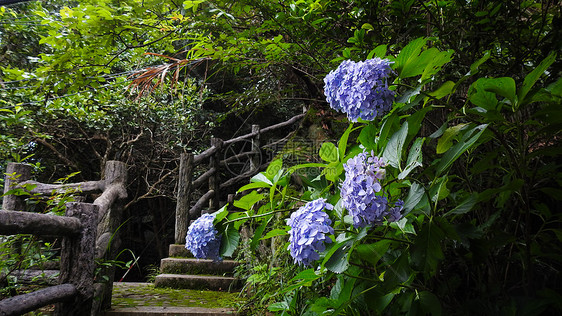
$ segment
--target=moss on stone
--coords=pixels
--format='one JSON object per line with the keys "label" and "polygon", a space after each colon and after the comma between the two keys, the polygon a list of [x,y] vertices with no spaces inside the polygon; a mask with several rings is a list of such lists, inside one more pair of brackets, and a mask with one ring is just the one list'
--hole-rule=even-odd
{"label": "moss on stone", "polygon": [[153,284],[137,284],[135,285],[122,285],[114,286],[113,292],[112,303],[112,308],[125,307],[150,306],[191,307],[222,308],[236,308],[244,303],[244,299],[239,297],[239,293],[234,293],[214,291],[208,291],[185,289],[155,288]]}

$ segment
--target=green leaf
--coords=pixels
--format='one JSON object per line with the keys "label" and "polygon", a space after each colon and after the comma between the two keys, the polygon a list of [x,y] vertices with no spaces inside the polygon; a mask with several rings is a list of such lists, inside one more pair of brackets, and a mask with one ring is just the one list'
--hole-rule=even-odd
{"label": "green leaf", "polygon": [[273,184],[271,180],[266,177],[263,172],[253,176],[250,180],[250,181],[256,183],[260,183],[260,182],[268,184],[270,186],[274,185]]}
{"label": "green leaf", "polygon": [[415,206],[421,201],[423,196],[425,192],[425,189],[421,185],[416,182],[414,182],[411,186],[407,196],[404,202],[404,216],[414,209]]}
{"label": "green leaf", "polygon": [[264,231],[269,223],[270,219],[274,216],[271,215],[267,216],[265,220],[262,220],[262,223],[256,229],[250,243],[250,248],[252,251],[256,249],[259,244],[259,242]]}
{"label": "green leaf", "polygon": [[387,48],[388,45],[384,44],[381,44],[376,47],[368,54],[367,59],[371,59],[374,57],[384,58],[386,56]]}
{"label": "green leaf", "polygon": [[517,104],[516,85],[514,79],[510,77],[503,77],[499,78],[492,78],[481,81],[483,82],[482,88],[486,91],[492,92],[498,95],[502,96],[510,101],[512,106],[514,106]]}
{"label": "green leaf", "polygon": [[229,224],[226,229],[222,237],[221,241],[220,254],[223,257],[231,257],[236,249],[240,240],[240,236],[238,230],[233,227],[235,226]]}
{"label": "green leaf", "polygon": [[[427,93],[435,99],[439,100],[447,95],[451,94],[455,86],[455,83],[451,81],[447,81],[439,88],[433,92]],[[424,105],[430,100],[432,100],[432,98],[426,97],[425,102],[424,100]]]}
{"label": "green leaf", "polygon": [[213,213],[211,214],[216,217],[214,218],[213,223],[214,224],[218,223],[228,215],[227,206],[225,205],[220,209]]}
{"label": "green leaf", "polygon": [[422,153],[421,149],[425,138],[417,138],[412,146],[408,155],[406,166],[402,172],[398,176],[398,180],[404,179],[414,169],[419,166],[422,166]]}
{"label": "green leaf", "polygon": [[443,172],[450,167],[453,162],[457,159],[467,150],[473,146],[480,137],[488,125],[489,124],[483,124],[475,127],[464,133],[461,140],[455,145],[448,150],[443,156],[437,167],[436,176],[439,176]]}
{"label": "green leaf", "polygon": [[265,172],[265,176],[270,180],[273,182],[277,182],[273,179],[281,172],[283,166],[283,162],[282,159],[276,159],[269,164]]}
{"label": "green leaf", "polygon": [[343,134],[338,143],[339,158],[340,157],[341,158],[345,157],[345,155],[347,147],[348,140],[350,133],[354,130],[353,127],[353,123],[350,123],[350,124],[346,130]]}
{"label": "green leaf", "polygon": [[387,162],[393,167],[400,170],[400,165],[402,153],[402,149],[408,132],[408,122],[406,121],[398,131],[391,136],[385,148],[382,156],[386,162]]}
{"label": "green leaf", "polygon": [[238,200],[234,201],[233,205],[236,207],[249,211],[251,210],[254,204],[260,201],[266,197],[262,194],[257,193],[256,191],[253,191]]}
{"label": "green leaf", "polygon": [[449,195],[449,191],[447,188],[448,176],[445,176],[435,179],[432,184],[429,191],[429,196],[433,202],[437,202],[445,198]]}
{"label": "green leaf", "polygon": [[364,260],[368,262],[374,266],[376,266],[378,262],[388,250],[390,246],[391,241],[384,239],[383,240],[370,244],[362,244],[358,245],[355,249],[356,252],[362,260]]}
{"label": "green leaf", "polygon": [[551,64],[555,61],[557,56],[556,52],[552,51],[533,71],[526,76],[522,85],[520,89],[519,88],[519,93],[518,98],[520,102],[523,102],[525,98],[534,85],[540,78],[545,72]]}
{"label": "green leaf", "polygon": [[387,268],[385,272],[384,278],[385,288],[392,289],[398,285],[403,283],[407,281],[410,277],[411,269],[408,260],[408,252],[403,252],[394,262],[394,263]]}
{"label": "green leaf", "polygon": [[240,188],[239,188],[237,192],[242,192],[246,190],[254,189],[259,188],[269,188],[271,185],[265,182],[254,182],[243,186]]}
{"label": "green leaf", "polygon": [[436,150],[437,154],[441,154],[445,152],[451,147],[453,143],[452,141],[457,134],[464,128],[469,125],[465,123],[462,123],[455,126],[447,128],[444,133],[443,136],[440,137],[438,141]]}
{"label": "green leaf", "polygon": [[411,251],[411,256],[413,264],[422,271],[423,271],[432,275],[436,272],[437,264],[445,257],[441,248],[441,242],[445,237],[444,232],[436,225],[429,222],[424,225],[417,237]]}
{"label": "green leaf", "polygon": [[443,65],[451,61],[452,60],[453,50],[450,50],[441,52],[435,48],[430,48],[422,53],[420,56],[420,63],[424,63],[426,59],[430,59],[429,60],[423,71],[420,81],[422,83],[429,79],[441,69]]}
{"label": "green leaf", "polygon": [[470,66],[470,71],[464,76],[468,77],[476,74],[479,70],[480,65],[481,65],[491,57],[490,51],[488,50],[486,50],[481,58],[475,62]]}
{"label": "green leaf", "polygon": [[423,38],[419,38],[412,41],[402,49],[400,53],[396,59],[395,67],[397,72],[401,78],[406,78],[418,75],[422,73],[426,65],[419,64],[418,57],[420,53],[422,48],[426,43],[427,39]]}
{"label": "green leaf", "polygon": [[469,89],[469,98],[470,102],[479,107],[488,111],[495,110],[497,106],[498,102],[496,95],[492,92],[485,90],[487,83],[490,79],[486,78],[480,78],[471,85]]}
{"label": "green leaf", "polygon": [[441,304],[437,296],[430,292],[426,291],[422,291],[418,293],[420,306],[422,309],[425,315],[440,316],[442,313],[442,309]]}
{"label": "green leaf", "polygon": [[376,138],[378,131],[378,130],[375,126],[371,125],[366,125],[361,131],[359,137],[359,142],[368,150],[376,150],[377,146],[376,142]]}
{"label": "green leaf", "polygon": [[443,215],[446,216],[453,215],[464,214],[468,212],[475,206],[479,199],[479,195],[477,193],[473,193],[470,195],[457,206],[456,207],[445,214]]}
{"label": "green leaf", "polygon": [[327,142],[323,143],[319,151],[319,154],[320,158],[327,162],[335,162],[339,161],[339,159],[338,150],[334,144],[330,142]]}
{"label": "green leaf", "polygon": [[274,237],[288,235],[288,231],[289,227],[287,226],[286,228],[282,229],[274,229],[270,231],[264,236],[260,238],[260,240],[264,240],[269,239]]}

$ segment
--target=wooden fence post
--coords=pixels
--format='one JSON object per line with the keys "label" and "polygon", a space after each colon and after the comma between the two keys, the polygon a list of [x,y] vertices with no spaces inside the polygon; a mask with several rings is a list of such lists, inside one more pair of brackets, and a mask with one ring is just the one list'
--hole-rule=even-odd
{"label": "wooden fence post", "polygon": [[95,253],[96,233],[98,206],[92,204],[72,202],[73,203],[66,203],[66,216],[74,217],[80,220],[82,228],[78,236],[65,236],[62,242],[61,263],[61,267],[59,279],[61,284],[73,284],[76,288],[78,293],[72,301],[68,302],[58,303],[55,311],[55,315],[91,315],[94,296],[94,286]]}
{"label": "wooden fence post", "polygon": [[189,153],[180,155],[180,162],[178,182],[178,186],[176,210],[175,233],[175,244],[184,244],[188,228],[189,222],[190,197],[192,185],[193,167],[193,154]]}
{"label": "wooden fence post", "polygon": [[251,150],[255,152],[257,152],[252,155],[250,162],[250,170],[255,170],[259,168],[260,166],[260,157],[261,155],[259,154],[260,150],[260,126],[258,125],[252,125],[252,134],[256,133],[256,134],[252,139],[252,146]]}
{"label": "wooden fence post", "polygon": [[[10,162],[7,166],[5,179],[4,186],[4,193],[6,193],[10,190],[14,188],[18,183],[32,179],[31,178],[31,173],[32,167],[27,164]],[[12,195],[3,196],[2,210],[13,211],[25,211],[25,199],[20,196]],[[17,176],[15,178],[13,174]]]}
{"label": "wooden fence post", "polygon": [[[99,217],[97,227],[96,258],[103,260],[114,260],[120,245],[120,241],[118,229],[122,222],[123,200],[127,195],[125,187],[127,179],[127,168],[125,162],[115,161],[107,161],[105,168],[104,179],[104,193],[94,201],[94,204],[99,206]],[[101,268],[100,275],[107,276],[107,280],[101,280],[94,285],[96,298],[93,305],[92,311],[92,315],[97,315],[103,310],[108,310],[111,306],[111,302],[115,270],[115,266],[105,266]]]}
{"label": "wooden fence post", "polygon": [[209,190],[214,190],[214,195],[209,200],[209,213],[219,208],[220,186],[220,170],[219,172],[220,165],[220,161],[222,150],[223,141],[219,138],[211,138],[211,146],[215,146],[216,150],[215,152],[210,158],[209,168],[214,168],[215,170],[214,174],[209,178]]}

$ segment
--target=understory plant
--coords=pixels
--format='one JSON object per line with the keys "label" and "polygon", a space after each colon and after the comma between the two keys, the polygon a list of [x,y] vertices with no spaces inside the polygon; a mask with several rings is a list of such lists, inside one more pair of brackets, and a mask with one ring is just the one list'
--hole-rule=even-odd
{"label": "understory plant", "polygon": [[[239,190],[244,196],[210,216],[220,240],[220,257],[231,257],[240,243],[249,276],[246,290],[254,296],[255,309],[261,307],[282,315],[407,315],[476,314],[534,315],[560,312],[561,225],[560,202],[561,185],[559,152],[562,82],[548,67],[556,60],[556,53],[549,54],[540,64],[529,65],[525,78],[478,78],[478,70],[492,55],[487,51],[471,65],[469,73],[454,79],[443,71],[455,53],[432,48],[428,38],[417,38],[407,45],[395,56],[387,54],[387,45],[375,47],[365,61],[346,60],[326,76],[324,92],[331,107],[346,114],[350,123],[338,142],[325,142],[317,153],[324,162],[287,165],[279,158]],[[217,248],[215,242],[206,245]]]}

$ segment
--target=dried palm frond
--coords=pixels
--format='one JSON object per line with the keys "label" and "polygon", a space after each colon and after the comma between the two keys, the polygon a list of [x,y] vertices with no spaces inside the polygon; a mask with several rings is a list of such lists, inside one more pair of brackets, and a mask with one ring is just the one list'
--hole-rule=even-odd
{"label": "dried palm frond", "polygon": [[178,82],[180,72],[185,66],[190,66],[190,70],[204,61],[210,58],[203,58],[194,60],[184,59],[180,59],[156,53],[145,53],[145,55],[152,55],[162,57],[172,61],[171,63],[146,68],[137,72],[130,76],[133,78],[127,89],[131,89],[131,91],[137,90],[138,92],[136,99],[140,98],[145,93],[150,93],[165,81],[166,76],[170,71],[174,71],[171,80],[171,88]]}

